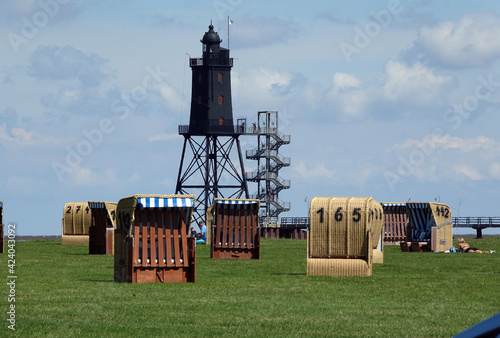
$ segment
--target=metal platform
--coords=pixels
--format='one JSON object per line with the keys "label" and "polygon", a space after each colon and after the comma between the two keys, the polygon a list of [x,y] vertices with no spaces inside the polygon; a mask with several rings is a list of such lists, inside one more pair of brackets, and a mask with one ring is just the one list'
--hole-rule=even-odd
{"label": "metal platform", "polygon": [[500,228],[500,217],[453,217],[452,220],[454,228],[471,228],[476,229],[477,233],[477,238],[482,238],[482,230],[488,228]]}

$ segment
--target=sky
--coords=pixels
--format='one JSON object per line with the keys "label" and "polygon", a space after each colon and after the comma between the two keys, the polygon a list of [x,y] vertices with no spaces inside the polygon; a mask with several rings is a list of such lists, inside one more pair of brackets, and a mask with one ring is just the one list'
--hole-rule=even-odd
{"label": "sky", "polygon": [[[304,2],[245,0],[142,1],[0,0],[0,199],[4,204],[4,223],[17,222],[17,235],[60,235],[64,203],[87,201],[115,201],[134,194],[174,194],[183,142],[177,125],[188,124],[191,87],[190,57],[201,57],[201,40],[211,21],[234,59],[232,78],[233,117],[256,121],[258,111],[279,111],[279,131],[291,137],[291,144],[280,147],[280,154],[291,158],[291,166],[280,171],[281,178],[291,180],[291,188],[280,193],[279,199],[291,203],[291,210],[281,216],[306,216],[312,196],[370,196],[379,202],[441,202],[450,205],[453,216],[500,216],[499,203],[500,179],[500,39],[500,4],[496,1],[312,1]],[[257,143],[255,136],[240,136],[243,150],[254,149]],[[255,170],[257,161],[245,160],[245,171]],[[256,184],[249,183],[250,194],[256,191]],[[228,16],[233,21],[228,37]]]}

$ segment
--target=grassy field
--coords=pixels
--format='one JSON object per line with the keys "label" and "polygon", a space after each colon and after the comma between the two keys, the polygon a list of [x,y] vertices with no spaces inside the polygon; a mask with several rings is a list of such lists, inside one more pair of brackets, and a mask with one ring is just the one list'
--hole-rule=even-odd
{"label": "grassy field", "polygon": [[[212,260],[207,245],[197,245],[197,283],[175,284],[122,284],[113,282],[113,256],[89,256],[86,246],[63,246],[56,240],[16,242],[16,327],[16,333],[25,336],[198,336],[224,336],[249,337],[292,336],[301,337],[340,336],[449,337],[495,314],[500,312],[500,254],[401,253],[398,246],[385,246],[384,251],[384,264],[374,266],[373,277],[342,277],[306,276],[306,244],[305,240],[262,239],[261,260]],[[10,335],[7,320],[9,286],[4,282],[0,289],[0,301],[2,316],[0,336]],[[500,237],[467,241],[473,246],[500,251]],[[8,283],[8,256],[6,252],[0,256],[0,271]]]}

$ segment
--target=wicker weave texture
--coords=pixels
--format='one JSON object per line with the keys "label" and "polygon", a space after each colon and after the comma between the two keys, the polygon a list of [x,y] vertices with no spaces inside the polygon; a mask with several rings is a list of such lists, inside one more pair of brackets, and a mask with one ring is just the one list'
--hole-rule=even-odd
{"label": "wicker weave texture", "polygon": [[89,228],[91,224],[91,214],[89,206],[87,202],[69,202],[64,205],[62,225],[63,229],[63,235],[89,235]]}
{"label": "wicker weave texture", "polygon": [[448,205],[441,203],[429,203],[429,207],[432,211],[432,215],[435,221],[435,225],[439,227],[447,223],[452,222],[452,214],[451,209]]}
{"label": "wicker weave texture", "polygon": [[62,235],[62,239],[61,244],[64,245],[89,245],[89,236],[87,235]]}
{"label": "wicker weave texture", "polygon": [[214,223],[215,209],[215,205],[213,204],[207,208],[206,217],[206,222],[207,232],[206,237],[207,235],[207,239],[206,243],[211,243],[212,239],[212,231],[209,230],[210,228],[211,230]]}
{"label": "wicker weave texture", "polygon": [[365,260],[357,259],[309,259],[307,263],[307,275],[315,275],[338,276],[372,276],[372,266],[368,264]]}
{"label": "wicker weave texture", "polygon": [[431,250],[434,252],[442,251],[446,251],[450,249],[453,245],[453,223],[442,224],[440,227],[435,227],[431,228]]}
{"label": "wicker weave texture", "polygon": [[106,209],[107,214],[112,226],[112,228],[116,228],[116,219],[117,203],[115,202],[104,202]]}
{"label": "wicker weave texture", "polygon": [[373,251],[373,263],[376,264],[383,264],[383,251],[377,248],[374,248]]}
{"label": "wicker weave texture", "polygon": [[368,221],[371,222],[372,231],[374,235],[373,243],[376,247],[378,242],[383,242],[383,233],[384,217],[383,208],[381,204],[377,202],[372,199],[370,202],[370,207],[369,212],[371,216]]}
{"label": "wicker weave texture", "polygon": [[412,230],[414,232],[413,237],[424,241],[430,242],[431,246],[431,251],[448,251],[453,244],[453,232],[452,213],[451,209],[448,205],[441,203],[435,203],[429,202],[419,203],[416,202],[412,203],[407,203],[407,216],[409,220],[409,226]]}
{"label": "wicker weave texture", "polygon": [[367,251],[367,243],[366,234],[370,229],[373,234],[372,243],[379,243],[383,221],[383,211],[381,205],[370,197],[359,198],[357,197],[316,197],[311,200],[310,211],[310,227],[309,234],[310,256],[318,257],[345,256],[365,256]]}
{"label": "wicker weave texture", "polygon": [[[380,241],[381,232],[383,223],[383,210],[381,205],[370,197],[316,197],[311,200],[310,209],[310,228],[308,232],[308,265],[307,270],[308,274],[316,274],[338,276],[371,276],[373,257],[373,245],[377,246]],[[383,261],[381,246],[378,251],[378,261]]]}
{"label": "wicker weave texture", "polygon": [[383,209],[383,205],[373,200],[371,202],[372,211],[369,211],[371,216],[371,228],[374,236],[373,241],[373,264],[383,264],[383,242],[384,220],[384,216]]}

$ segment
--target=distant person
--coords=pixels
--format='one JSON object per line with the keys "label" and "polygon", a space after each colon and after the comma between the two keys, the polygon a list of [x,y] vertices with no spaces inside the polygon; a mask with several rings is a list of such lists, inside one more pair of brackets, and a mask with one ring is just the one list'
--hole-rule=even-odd
{"label": "distant person", "polygon": [[194,228],[195,227],[191,227],[190,230],[191,237],[196,238],[197,233]]}
{"label": "distant person", "polygon": [[[464,238],[460,237],[459,239],[458,237],[458,250],[459,252],[470,253],[482,253],[484,252],[478,249],[479,248],[472,247],[467,243],[465,242]],[[492,250],[490,251],[483,251],[486,253],[494,253],[496,252]]]}
{"label": "distant person", "polygon": [[270,199],[272,201],[274,200],[274,196],[271,191],[272,190],[268,189],[267,192]]}
{"label": "distant person", "polygon": [[204,222],[201,222],[200,225],[201,237],[202,241],[206,243],[207,237],[207,233],[206,235],[207,228]]}

